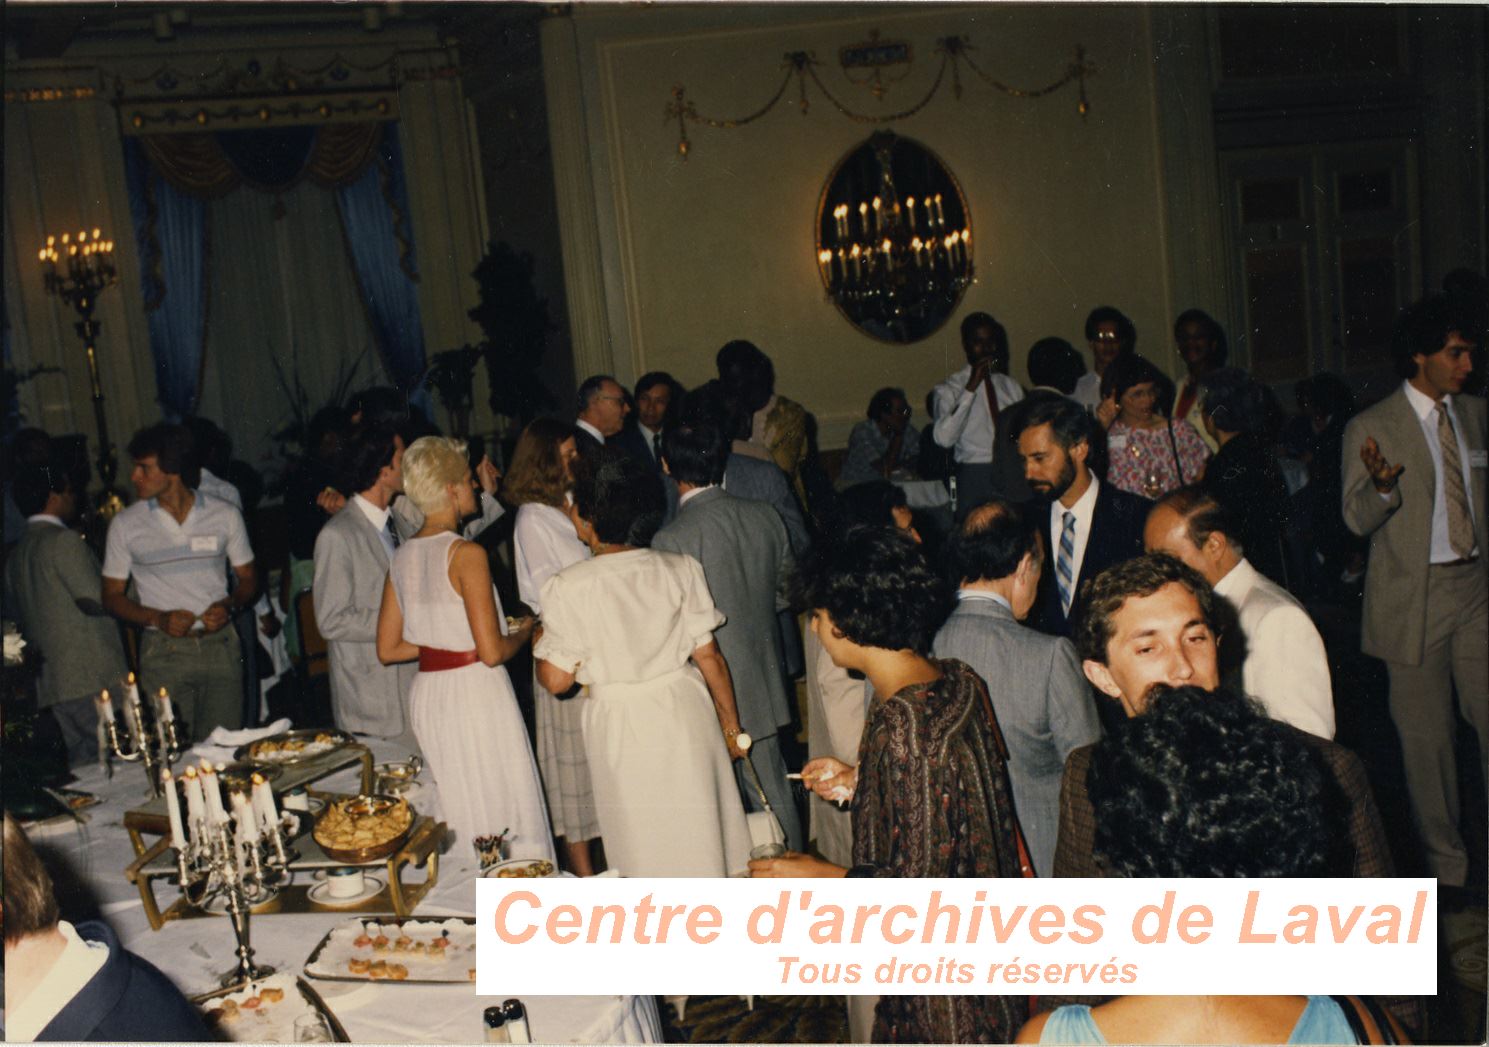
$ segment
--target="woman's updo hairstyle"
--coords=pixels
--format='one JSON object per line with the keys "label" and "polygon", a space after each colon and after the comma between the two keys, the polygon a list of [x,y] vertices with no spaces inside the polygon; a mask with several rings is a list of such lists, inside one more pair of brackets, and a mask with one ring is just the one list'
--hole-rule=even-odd
{"label": "woman's updo hairstyle", "polygon": [[457,439],[437,436],[425,436],[414,441],[404,453],[402,464],[404,493],[426,516],[446,509],[450,502],[446,486],[463,483],[468,467],[466,442]]}

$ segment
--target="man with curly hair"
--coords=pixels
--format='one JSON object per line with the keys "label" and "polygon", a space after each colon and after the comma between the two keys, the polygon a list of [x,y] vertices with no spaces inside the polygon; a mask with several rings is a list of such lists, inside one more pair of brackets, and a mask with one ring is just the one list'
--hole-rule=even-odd
{"label": "man with curly hair", "polygon": [[[1199,573],[1166,553],[1149,553],[1110,568],[1095,578],[1083,594],[1085,609],[1073,635],[1086,676],[1098,690],[1117,702],[1128,717],[1143,716],[1154,688],[1191,686],[1214,692],[1219,686],[1215,592]],[[1371,789],[1359,757],[1335,743],[1278,721],[1275,729],[1319,754],[1344,807],[1341,818],[1345,828],[1328,868],[1333,874],[1360,877],[1394,876],[1393,865]],[[1054,863],[1056,877],[1105,877],[1116,872],[1095,853],[1099,818],[1086,787],[1093,757],[1091,745],[1074,750],[1067,761],[1061,786],[1059,832]],[[1395,998],[1384,1002],[1409,1029],[1420,1028],[1420,1009],[1415,999]],[[1070,1000],[1051,997],[1041,1003],[1051,1007]]]}

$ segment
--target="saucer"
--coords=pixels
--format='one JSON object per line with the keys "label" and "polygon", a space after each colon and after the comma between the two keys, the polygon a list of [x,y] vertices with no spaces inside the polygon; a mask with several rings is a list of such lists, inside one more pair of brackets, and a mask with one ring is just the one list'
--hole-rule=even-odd
{"label": "saucer", "polygon": [[308,900],[318,905],[334,908],[355,906],[374,897],[384,889],[384,882],[373,873],[364,873],[364,890],[353,896],[335,896],[330,893],[330,883],[323,881],[312,886],[307,891]]}

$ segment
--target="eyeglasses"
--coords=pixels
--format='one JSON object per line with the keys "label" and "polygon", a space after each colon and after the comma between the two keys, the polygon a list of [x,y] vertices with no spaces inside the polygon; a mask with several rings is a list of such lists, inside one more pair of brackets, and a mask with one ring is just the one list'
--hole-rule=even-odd
{"label": "eyeglasses", "polygon": [[602,395],[598,395],[593,398],[597,400],[605,400],[620,403],[625,403],[625,397]]}
{"label": "eyeglasses", "polygon": [[1113,333],[1099,333],[1089,340],[1092,341],[1107,343],[1114,343],[1120,341],[1119,335]]}

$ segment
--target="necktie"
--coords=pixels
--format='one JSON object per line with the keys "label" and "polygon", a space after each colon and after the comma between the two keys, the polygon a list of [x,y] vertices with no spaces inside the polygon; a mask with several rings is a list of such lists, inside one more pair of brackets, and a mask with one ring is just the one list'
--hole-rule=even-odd
{"label": "necktie", "polygon": [[1437,426],[1441,455],[1445,503],[1450,545],[1464,560],[1471,556],[1475,544],[1474,531],[1464,480],[1459,446],[1446,403],[1440,400],[1436,406],[1438,417]]}
{"label": "necktie", "polygon": [[660,432],[653,433],[652,442],[652,448],[655,460],[660,461],[661,454],[662,437]]}
{"label": "necktie", "polygon": [[391,559],[400,543],[393,525],[391,514],[390,514],[380,535]]}
{"label": "necktie", "polygon": [[1076,515],[1071,511],[1065,511],[1063,518],[1056,568],[1057,586],[1063,612],[1068,615],[1073,597],[1073,569]]}
{"label": "necktie", "polygon": [[1179,400],[1174,410],[1172,418],[1181,419],[1186,418],[1190,409],[1193,405],[1197,394],[1197,383],[1190,381],[1185,383]]}
{"label": "necktie", "polygon": [[992,425],[995,431],[999,418],[999,410],[996,393],[990,372],[984,376],[984,390],[988,404]]}

